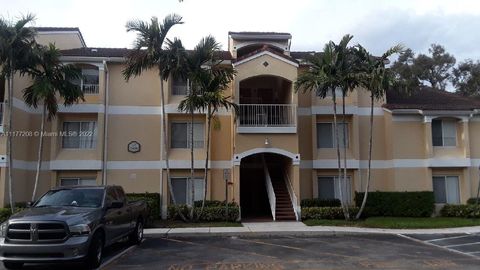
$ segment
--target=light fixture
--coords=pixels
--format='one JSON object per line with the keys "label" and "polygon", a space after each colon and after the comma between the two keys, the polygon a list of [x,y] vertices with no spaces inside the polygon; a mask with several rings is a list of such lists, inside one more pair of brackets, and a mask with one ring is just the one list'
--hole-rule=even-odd
{"label": "light fixture", "polygon": [[269,144],[269,142],[268,138],[265,138],[265,145],[268,146]]}

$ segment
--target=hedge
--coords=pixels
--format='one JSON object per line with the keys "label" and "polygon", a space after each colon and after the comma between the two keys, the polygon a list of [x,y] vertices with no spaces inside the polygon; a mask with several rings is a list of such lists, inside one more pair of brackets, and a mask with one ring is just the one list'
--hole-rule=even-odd
{"label": "hedge", "polygon": [[[477,204],[477,198],[475,197],[471,197],[473,198],[469,198],[467,201],[467,205],[472,205]],[[480,200],[479,203],[480,205]]]}
{"label": "hedge", "polygon": [[[208,222],[219,221],[226,221],[226,208],[223,204],[223,206],[212,206],[204,207],[202,214],[198,221],[204,221]],[[180,216],[178,214],[178,208],[182,212],[184,216],[188,217],[191,208],[186,205],[183,204],[179,205],[170,205],[168,208],[168,219],[173,220],[181,220]],[[234,204],[229,204],[228,211],[228,221],[237,221],[239,218],[240,211],[237,204],[233,203]],[[201,207],[194,207],[194,216],[197,217],[200,213]],[[217,203],[213,203],[210,205],[214,205]]]}
{"label": "hedge", "polygon": [[301,207],[337,207],[341,206],[341,203],[339,199],[323,199],[315,198],[313,199],[303,199],[301,202]]}
{"label": "hedge", "polygon": [[[225,201],[211,200],[207,200],[206,199],[204,207],[225,207]],[[201,199],[200,201],[195,201],[194,203],[195,207],[201,207],[202,203]],[[228,205],[230,207],[235,207],[238,205],[234,202],[229,202]]]}
{"label": "hedge", "polygon": [[148,193],[130,193],[126,194],[126,196],[129,201],[144,200],[146,203],[148,208],[149,214],[147,218],[147,222],[151,222],[152,221],[160,218],[160,197],[159,193],[150,193],[146,192]]}
{"label": "hedge", "polygon": [[0,208],[0,223],[4,222],[5,221],[10,217],[11,213],[11,209],[9,208]]}
{"label": "hedge", "polygon": [[[364,216],[383,216],[406,217],[430,217],[434,211],[434,195],[432,191],[412,192],[381,192],[377,191],[375,192],[369,192],[367,202],[365,209]],[[356,192],[355,199],[356,206],[360,207],[363,199],[364,193],[362,192]]]}
{"label": "hedge", "polygon": [[447,204],[442,208],[440,212],[441,216],[448,217],[456,217],[469,218],[473,218],[480,217],[480,205],[471,205],[473,204],[465,205],[451,205]]}
{"label": "hedge", "polygon": [[[301,209],[302,216],[302,220],[313,219],[344,219],[344,214],[342,208],[343,207],[305,207]],[[356,207],[349,207],[349,212],[351,216],[353,216],[357,214],[360,208]]]}

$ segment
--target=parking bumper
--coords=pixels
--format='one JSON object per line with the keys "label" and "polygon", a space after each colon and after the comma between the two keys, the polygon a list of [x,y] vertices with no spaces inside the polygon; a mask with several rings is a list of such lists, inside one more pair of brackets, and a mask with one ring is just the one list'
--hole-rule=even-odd
{"label": "parking bumper", "polygon": [[81,260],[87,256],[90,240],[88,236],[81,236],[77,237],[71,237],[62,243],[48,244],[37,244],[29,243],[21,244],[15,243],[15,244],[6,242],[4,238],[0,238],[0,260],[5,261],[30,262],[47,262],[70,261],[74,261]]}

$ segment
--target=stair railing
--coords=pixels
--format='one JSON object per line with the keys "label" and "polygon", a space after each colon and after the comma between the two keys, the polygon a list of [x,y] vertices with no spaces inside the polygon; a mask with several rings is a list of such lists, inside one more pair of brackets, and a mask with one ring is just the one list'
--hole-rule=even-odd
{"label": "stair railing", "polygon": [[265,181],[267,192],[271,210],[272,215],[274,222],[276,218],[275,210],[276,212],[276,198],[271,179],[266,162],[264,157],[262,154],[262,159],[264,172],[265,176]]}
{"label": "stair railing", "polygon": [[298,203],[297,198],[294,191],[293,186],[290,180],[288,173],[284,167],[283,171],[285,184],[287,188],[290,198],[297,222],[301,220],[301,208],[300,208]]}

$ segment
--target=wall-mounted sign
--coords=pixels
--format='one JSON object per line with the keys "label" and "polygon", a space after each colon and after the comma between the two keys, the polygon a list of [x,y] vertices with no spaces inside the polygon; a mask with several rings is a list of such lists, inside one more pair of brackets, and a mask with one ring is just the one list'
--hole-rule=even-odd
{"label": "wall-mounted sign", "polygon": [[128,152],[135,153],[136,153],[140,152],[141,148],[141,146],[139,142],[135,141],[132,141],[128,143]]}

